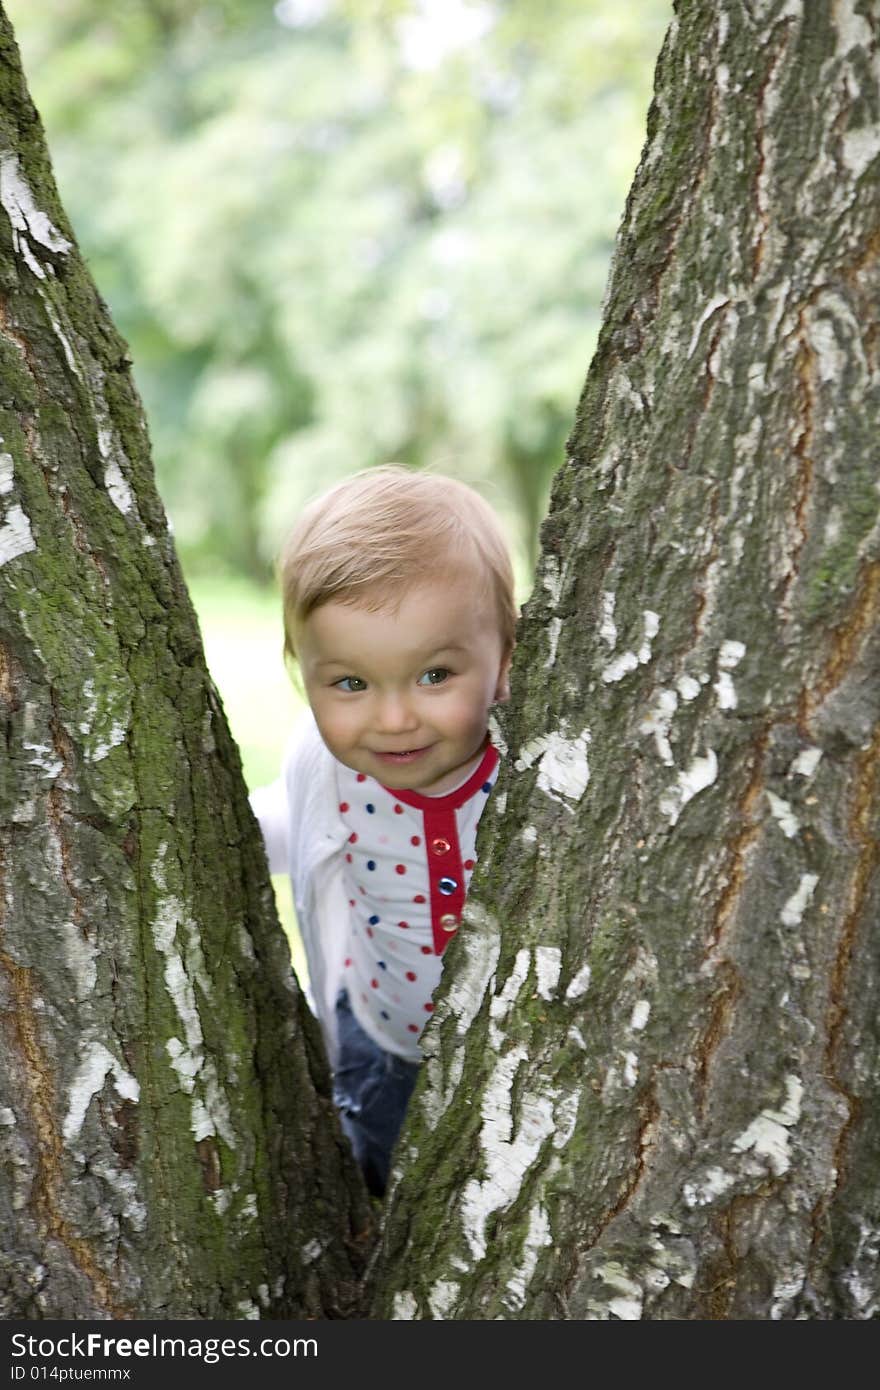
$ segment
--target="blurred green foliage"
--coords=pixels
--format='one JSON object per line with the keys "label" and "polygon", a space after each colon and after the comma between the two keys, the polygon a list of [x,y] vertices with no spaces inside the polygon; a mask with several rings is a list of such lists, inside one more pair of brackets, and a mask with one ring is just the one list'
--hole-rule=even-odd
{"label": "blurred green foliage", "polygon": [[151,427],[158,478],[188,573],[220,569],[266,579],[281,536],[303,499],[357,468],[389,460],[432,465],[481,485],[506,518],[526,566],[593,348],[612,241],[642,142],[654,62],[672,8],[669,0],[281,0],[47,0],[7,0],[33,95],[44,119],[63,199],[95,277],[132,352]]}

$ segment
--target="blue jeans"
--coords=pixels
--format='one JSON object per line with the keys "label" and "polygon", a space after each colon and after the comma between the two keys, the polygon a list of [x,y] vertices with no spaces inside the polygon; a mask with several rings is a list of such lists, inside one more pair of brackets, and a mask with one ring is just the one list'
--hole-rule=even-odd
{"label": "blue jeans", "polygon": [[419,1064],[407,1061],[383,1049],[370,1038],[358,1023],[351,1009],[347,991],[343,989],[337,997],[335,1009],[339,1041],[339,1059],[334,1078],[333,1100],[339,1112],[343,1131],[348,1138],[369,1190],[374,1196],[383,1197],[387,1185],[391,1156],[419,1070]]}

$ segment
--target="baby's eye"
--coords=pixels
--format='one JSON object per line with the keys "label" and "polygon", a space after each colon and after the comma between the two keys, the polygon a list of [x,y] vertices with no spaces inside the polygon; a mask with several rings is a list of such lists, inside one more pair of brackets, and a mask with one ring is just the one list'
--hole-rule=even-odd
{"label": "baby's eye", "polygon": [[333,683],[335,687],[349,693],[358,693],[366,689],[366,683],[363,679],[356,677],[345,677]]}
{"label": "baby's eye", "polygon": [[450,674],[447,668],[438,667],[427,670],[419,680],[418,684],[437,685],[444,682]]}

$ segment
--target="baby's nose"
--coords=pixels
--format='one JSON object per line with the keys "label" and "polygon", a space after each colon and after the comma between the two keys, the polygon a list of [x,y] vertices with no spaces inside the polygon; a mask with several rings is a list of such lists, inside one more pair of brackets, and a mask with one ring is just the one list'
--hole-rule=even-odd
{"label": "baby's nose", "polygon": [[389,692],[380,701],[377,713],[377,726],[384,732],[402,731],[417,728],[418,720],[409,703],[401,693]]}

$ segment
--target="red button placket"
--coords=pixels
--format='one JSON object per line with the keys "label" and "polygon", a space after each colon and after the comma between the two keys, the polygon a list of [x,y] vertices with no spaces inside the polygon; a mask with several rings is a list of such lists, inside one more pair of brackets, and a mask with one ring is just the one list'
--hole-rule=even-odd
{"label": "red button placket", "polygon": [[[462,860],[455,812],[481,789],[488,793],[488,782],[497,767],[499,756],[496,749],[489,743],[478,766],[464,784],[446,795],[435,797],[413,791],[385,788],[390,796],[422,812],[426,861],[429,879],[433,942],[436,954],[441,955],[459,928],[466,899],[465,873]],[[456,885],[450,893],[442,893],[440,886],[442,878],[449,878]]]}
{"label": "red button placket", "polygon": [[[465,903],[465,878],[458,835],[455,810],[450,807],[439,807],[423,809],[426,857],[428,870],[434,948],[437,955],[441,955],[458,929]],[[452,880],[457,885],[451,893],[443,893],[439,887],[442,879]]]}

